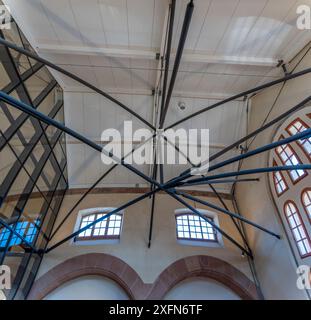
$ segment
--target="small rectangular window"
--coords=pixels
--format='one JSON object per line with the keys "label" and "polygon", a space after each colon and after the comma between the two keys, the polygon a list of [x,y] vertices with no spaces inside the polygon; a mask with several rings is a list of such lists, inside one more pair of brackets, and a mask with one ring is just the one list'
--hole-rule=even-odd
{"label": "small rectangular window", "polygon": [[[88,229],[80,233],[75,239],[79,241],[82,240],[88,240],[111,239],[118,239],[120,238],[122,219],[122,214],[112,214],[105,219],[88,228]],[[83,216],[80,223],[79,229],[83,228],[95,221],[107,215],[109,212],[103,213],[96,213]]]}
{"label": "small rectangular window", "polygon": [[189,240],[210,241],[217,242],[217,236],[216,231],[213,227],[208,221],[213,221],[213,219],[205,215],[206,220],[196,215],[190,214],[182,214],[180,215],[176,215],[176,230],[178,239]]}

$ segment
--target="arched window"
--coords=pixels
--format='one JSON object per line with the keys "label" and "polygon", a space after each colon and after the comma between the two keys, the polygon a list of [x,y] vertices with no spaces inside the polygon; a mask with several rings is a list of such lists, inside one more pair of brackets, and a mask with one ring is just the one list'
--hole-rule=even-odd
{"label": "arched window", "polygon": [[[276,148],[276,152],[280,159],[284,166],[285,165],[297,165],[302,163],[292,147],[288,144],[284,144]],[[306,170],[290,170],[289,173],[290,177],[294,184],[295,183],[296,183],[306,176],[307,174]],[[284,136],[281,136],[279,140],[284,139]]]}
{"label": "arched window", "polygon": [[299,252],[302,259],[303,258],[311,255],[311,246],[310,239],[306,231],[306,229],[302,220],[298,209],[296,205],[293,201],[287,201],[284,206],[284,213],[288,222],[289,227],[291,231],[297,246]]}
{"label": "arched window", "polygon": [[301,198],[303,206],[310,221],[311,223],[311,188],[310,188],[303,190]]}
{"label": "arched window", "polygon": [[[272,191],[273,201],[278,210],[280,218],[286,227],[284,231],[289,235],[288,239],[290,243],[291,250],[297,260],[301,263],[309,262],[311,258],[311,199],[310,176],[308,170],[292,170],[288,171],[273,172],[269,173],[269,178],[270,190]],[[269,155],[269,166],[284,165],[294,165],[310,163],[311,159],[310,155],[311,149],[311,138],[306,139],[302,139],[283,145],[272,150]],[[276,141],[303,132],[311,127],[311,106],[306,106],[288,118],[278,126],[272,141]],[[303,261],[300,259],[308,259]]]}
{"label": "arched window", "polygon": [[[284,177],[281,171],[276,171],[272,173],[273,175],[273,179],[275,190],[278,196],[282,195],[284,192],[288,190],[288,186]],[[277,166],[276,162],[274,160],[273,162],[273,166]]]}
{"label": "arched window", "polygon": [[[110,216],[100,222],[97,223],[86,230],[80,233],[75,239],[75,241],[86,240],[114,239],[118,239],[120,238],[122,223],[122,213],[118,213]],[[109,213],[109,211],[103,210],[98,210],[98,212],[82,214],[80,222],[78,225],[77,229],[80,229],[84,227]],[[85,211],[88,212],[88,210]]]}
{"label": "arched window", "polygon": [[[184,214],[176,214],[176,225],[177,239],[188,240],[193,240],[206,241],[217,242],[217,236],[216,231],[209,222],[205,220],[197,215],[188,213]],[[205,215],[206,219],[213,222],[213,218],[209,217]]]}
{"label": "arched window", "polygon": [[[309,127],[306,123],[299,118],[296,118],[286,129],[286,130],[290,135],[294,135],[298,133],[302,132],[308,129]],[[310,160],[311,156],[311,138],[307,138],[305,139],[301,139],[296,142],[301,146],[303,150],[309,158]]]}

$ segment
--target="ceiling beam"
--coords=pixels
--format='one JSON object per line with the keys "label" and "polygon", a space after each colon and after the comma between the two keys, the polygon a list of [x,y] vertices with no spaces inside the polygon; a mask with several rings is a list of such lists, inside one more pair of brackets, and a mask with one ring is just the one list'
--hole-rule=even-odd
{"label": "ceiling beam", "polygon": [[[227,93],[215,92],[211,93],[211,92],[179,91],[177,90],[173,92],[172,97],[179,98],[182,100],[182,98],[203,99],[217,100],[221,100],[226,99],[231,97],[231,95]],[[119,88],[105,87],[105,91],[109,94],[118,94],[135,95],[139,95],[152,96],[152,90],[144,89]],[[62,89],[66,92],[75,92],[92,93],[93,91],[89,89],[79,85],[75,86],[69,86],[65,85]],[[243,96],[242,98],[238,98],[233,101],[243,101]]]}
{"label": "ceiling beam", "polygon": [[243,56],[238,56],[216,55],[209,55],[202,53],[189,54],[185,53],[183,57],[183,61],[186,62],[201,63],[220,64],[243,65],[255,66],[270,67],[276,67],[278,63],[278,59],[268,58],[257,57]]}
{"label": "ceiling beam", "polygon": [[81,46],[63,45],[59,45],[39,44],[36,49],[40,53],[66,54],[89,55],[103,55],[108,57],[125,58],[137,58],[149,60],[155,60],[158,52],[154,50],[142,49],[134,49],[118,47],[93,47]]}
{"label": "ceiling beam", "polygon": [[[139,49],[135,49],[116,47],[91,47],[81,46],[39,44],[35,49],[40,53],[56,54],[97,55],[103,55],[107,57],[124,58],[131,58],[149,60],[156,60],[158,54],[158,50],[152,50],[145,48]],[[270,58],[243,56],[214,55],[210,55],[202,53],[189,53],[185,52],[182,57],[182,62],[201,63],[220,64],[243,65],[269,67],[275,67],[278,63],[278,59]],[[176,57],[176,53],[174,51],[171,56],[172,61]]]}

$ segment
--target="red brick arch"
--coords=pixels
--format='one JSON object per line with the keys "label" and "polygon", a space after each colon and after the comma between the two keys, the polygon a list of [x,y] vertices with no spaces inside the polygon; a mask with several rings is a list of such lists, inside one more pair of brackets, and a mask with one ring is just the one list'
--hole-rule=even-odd
{"label": "red brick arch", "polygon": [[201,255],[196,255],[183,258],[173,263],[162,272],[154,283],[153,287],[148,299],[160,299],[164,297],[167,292],[180,282],[188,278],[203,277],[213,279],[229,288],[240,297],[247,300],[253,300],[258,299],[258,296],[256,288],[253,282],[240,271],[228,263],[220,259],[211,256]]}
{"label": "red brick arch", "polygon": [[244,274],[228,263],[215,257],[200,255],[183,258],[173,263],[169,266],[161,273],[153,284],[145,284],[135,270],[119,258],[103,253],[90,253],[71,258],[59,264],[53,268],[36,280],[28,296],[28,299],[35,300],[42,299],[54,290],[69,281],[82,276],[91,275],[100,275],[112,279],[121,286],[131,299],[162,299],[168,291],[181,281],[188,278],[199,277],[205,277],[213,279],[225,285],[243,299],[258,299],[255,286],[253,282],[247,278]]}

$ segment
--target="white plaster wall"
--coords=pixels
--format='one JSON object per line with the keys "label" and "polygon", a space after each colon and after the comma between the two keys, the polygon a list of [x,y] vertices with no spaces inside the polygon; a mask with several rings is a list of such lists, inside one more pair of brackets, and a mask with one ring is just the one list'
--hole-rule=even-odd
{"label": "white plaster wall", "polygon": [[164,300],[240,300],[240,297],[238,296],[228,288],[220,283],[215,281],[211,279],[201,278],[190,278],[183,281],[178,284],[174,287],[165,295]]}
{"label": "white plaster wall", "polygon": [[[107,253],[120,258],[132,267],[139,275],[145,283],[153,283],[160,273],[173,262],[187,256],[197,255],[201,254],[214,256],[224,260],[230,263],[251,278],[247,261],[248,260],[240,256],[242,252],[224,238],[224,247],[218,248],[212,248],[199,246],[181,245],[176,240],[174,210],[183,207],[173,199],[163,194],[159,194],[156,198],[153,233],[151,248],[147,248],[148,240],[151,200],[147,199],[132,206],[125,210],[124,217],[123,230],[119,244],[95,245],[91,246],[85,245],[80,246],[73,244],[69,241],[45,255],[38,273],[39,277],[56,265],[71,257],[85,253],[98,252]],[[52,240],[50,245],[52,245],[66,236],[73,232],[77,214],[79,210],[94,207],[117,207],[126,202],[138,196],[137,194],[90,194],[74,212]],[[228,233],[241,242],[239,236],[235,230],[231,220],[229,217],[219,214],[219,222],[221,227]],[[57,226],[76,200],[81,196],[79,195],[66,196],[55,225]],[[216,198],[207,199],[216,204],[220,205]],[[231,207],[230,201],[227,201],[228,206]],[[201,206],[197,208],[206,209]]]}
{"label": "white plaster wall", "polygon": [[[264,295],[266,299],[307,299],[306,291],[297,290],[296,283],[297,278],[296,271],[296,264],[287,241],[270,194],[269,187],[266,174],[262,174],[260,182],[254,182],[247,184],[239,184],[237,188],[237,198],[242,214],[246,217],[282,235],[282,240],[278,240],[265,233],[252,228],[247,227],[247,231],[250,239],[251,246],[254,250],[256,266]],[[287,82],[273,110],[268,119],[268,121],[279,115],[295,105],[310,95],[311,74],[303,76]],[[250,117],[249,132],[253,131],[261,125],[269,110],[281,86],[279,85],[265,90],[252,99],[252,104]],[[261,167],[266,166],[268,161],[268,154],[267,152],[244,161],[242,169]],[[251,148],[252,149],[271,142],[272,138],[277,126],[277,124],[257,136]],[[309,52],[296,70],[296,72],[309,67],[311,63],[311,56]],[[293,61],[292,66],[300,59],[304,51]],[[309,175],[306,179],[311,183]]]}
{"label": "white plaster wall", "polygon": [[83,276],[67,282],[53,291],[44,298],[44,300],[127,300],[129,299],[127,295],[121,287],[113,281],[107,278],[99,276]]}

